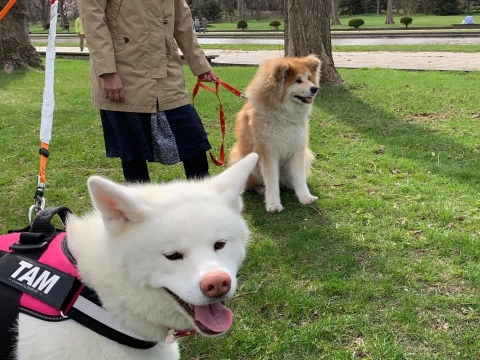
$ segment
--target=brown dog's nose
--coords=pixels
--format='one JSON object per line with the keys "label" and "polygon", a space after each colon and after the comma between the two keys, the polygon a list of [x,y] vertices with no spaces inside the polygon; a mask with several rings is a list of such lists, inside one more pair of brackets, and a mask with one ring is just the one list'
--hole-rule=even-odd
{"label": "brown dog's nose", "polygon": [[205,276],[200,283],[200,287],[203,294],[209,297],[216,297],[224,295],[230,291],[231,287],[231,278],[227,273],[223,272],[219,272],[215,273],[212,273]]}
{"label": "brown dog's nose", "polygon": [[314,94],[318,91],[318,87],[312,86],[310,89],[311,93]]}

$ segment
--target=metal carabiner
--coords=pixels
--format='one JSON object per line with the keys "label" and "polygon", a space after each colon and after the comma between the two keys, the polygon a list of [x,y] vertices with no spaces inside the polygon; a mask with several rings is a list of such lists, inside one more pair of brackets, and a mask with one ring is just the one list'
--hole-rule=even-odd
{"label": "metal carabiner", "polygon": [[33,222],[33,214],[37,215],[40,212],[45,208],[46,201],[45,200],[43,197],[39,198],[37,197],[34,205],[30,205],[28,213],[29,223],[31,226]]}

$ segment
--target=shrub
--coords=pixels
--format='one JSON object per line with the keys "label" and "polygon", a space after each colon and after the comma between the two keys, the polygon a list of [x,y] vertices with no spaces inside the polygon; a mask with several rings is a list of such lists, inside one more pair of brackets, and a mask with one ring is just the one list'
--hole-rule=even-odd
{"label": "shrub", "polygon": [[275,21],[271,21],[269,24],[269,26],[275,27],[275,28],[277,31],[280,25],[281,27],[281,23],[279,21],[273,20]]}
{"label": "shrub", "polygon": [[243,30],[249,27],[248,26],[248,25],[246,21],[242,20],[241,20],[239,21],[238,21],[237,25],[237,29],[241,29]]}
{"label": "shrub", "polygon": [[413,19],[410,17],[405,16],[400,19],[400,23],[404,24],[406,27],[413,22]]}
{"label": "shrub", "polygon": [[354,18],[350,20],[348,24],[351,27],[358,28],[363,25],[364,25],[364,20],[360,18]]}

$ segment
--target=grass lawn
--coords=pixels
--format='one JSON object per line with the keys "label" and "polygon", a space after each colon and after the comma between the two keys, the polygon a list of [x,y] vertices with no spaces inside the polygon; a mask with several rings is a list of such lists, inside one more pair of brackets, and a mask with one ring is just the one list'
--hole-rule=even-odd
{"label": "grass lawn", "polygon": [[[334,46],[331,51],[338,52],[354,52],[377,51],[394,51],[417,52],[467,52],[471,53],[476,52],[480,52],[480,45],[377,45],[363,45],[359,46],[343,45]],[[284,46],[280,44],[203,44],[201,48],[208,50],[239,50],[246,51],[269,50],[283,50]],[[78,42],[60,42],[55,45],[58,47],[79,47]],[[32,45],[37,46],[47,46],[47,42],[32,42]],[[84,46],[88,49],[88,43]]]}
{"label": "grass lawn", "polygon": [[[181,345],[184,358],[203,360],[300,359],[304,360],[333,359],[480,359],[480,245],[478,189],[480,185],[479,92],[480,72],[414,72],[372,69],[342,70],[341,74],[347,85],[335,88],[323,87],[315,102],[311,118],[311,147],[317,157],[308,186],[319,199],[314,206],[300,206],[292,193],[282,193],[285,210],[278,214],[266,214],[262,199],[255,194],[246,193],[246,217],[252,231],[246,262],[239,275],[238,296],[228,302],[234,313],[234,324],[230,332],[220,339],[186,338]],[[60,60],[56,64],[56,105],[51,152],[47,168],[46,205],[66,205],[79,214],[91,208],[85,181],[89,175],[100,174],[121,182],[122,176],[118,159],[106,159],[98,114],[89,103],[88,61]],[[25,226],[37,179],[39,126],[44,74],[39,71],[0,76],[1,131],[4,151],[0,163],[0,195],[4,204],[0,209],[0,232]],[[216,153],[220,142],[217,101],[214,95],[205,91],[199,94],[197,108],[203,119]],[[218,67],[215,72],[225,81],[243,90],[257,69],[252,67]],[[233,120],[243,102],[224,90],[221,94],[227,117],[227,149],[233,145]],[[151,163],[152,179],[165,181],[184,177],[181,165],[167,167]],[[189,90],[193,88],[194,80],[187,69]],[[212,165],[211,172],[218,173],[221,169]]]}
{"label": "grass lawn", "polygon": [[[394,28],[405,27],[400,21],[404,14],[395,14],[394,17],[395,24],[386,26],[385,21],[386,14],[377,15],[375,14],[360,14],[351,16],[347,15],[340,16],[342,25],[332,26],[332,30],[341,30],[349,28],[348,23],[351,18],[361,18],[366,22],[361,28],[379,27],[396,29]],[[460,24],[466,15],[439,16],[431,15],[413,14],[409,17],[412,17],[413,21],[410,27],[437,27],[450,26],[453,24]],[[284,19],[270,19],[261,21],[251,20],[247,21],[248,25],[248,30],[274,30],[274,28],[269,26],[270,22],[276,20],[282,23],[278,30],[284,30]],[[217,31],[232,30],[237,30],[237,20],[231,22],[209,23],[209,30]],[[44,33],[49,32],[43,30],[41,25],[30,25],[29,30],[33,33]],[[70,21],[70,32],[74,32],[74,21]],[[67,33],[66,30],[57,27],[57,33]],[[480,14],[473,13],[474,18],[480,17]]]}

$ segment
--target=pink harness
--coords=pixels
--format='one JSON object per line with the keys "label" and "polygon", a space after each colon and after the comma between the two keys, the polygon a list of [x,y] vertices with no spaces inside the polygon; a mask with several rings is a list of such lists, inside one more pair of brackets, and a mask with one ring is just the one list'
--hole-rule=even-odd
{"label": "pink harness", "polygon": [[51,223],[52,217],[57,213],[64,223],[70,209],[63,207],[47,208],[37,215],[32,225],[20,230],[16,230],[9,234],[0,236],[0,359],[14,358],[16,333],[17,329],[15,325],[19,312],[46,321],[65,321],[72,320],[107,338],[126,346],[138,349],[150,349],[158,344],[143,338],[125,329],[113,315],[104,309],[95,291],[84,284],[76,268],[76,262],[68,248],[66,232],[55,228]]}
{"label": "pink harness", "polygon": [[[65,233],[61,233],[53,239],[45,252],[39,258],[38,263],[47,265],[59,270],[64,273],[69,274],[73,276],[81,282],[81,279],[75,266],[67,257],[62,249],[62,242],[65,238]],[[62,315],[63,311],[57,309],[26,293],[23,293],[20,299],[20,311],[44,320],[52,321],[67,320],[66,316]],[[19,241],[20,233],[12,233],[0,237],[0,250],[10,254],[9,246]],[[74,302],[78,297],[84,287],[85,286],[81,285],[65,309],[66,314]]]}

